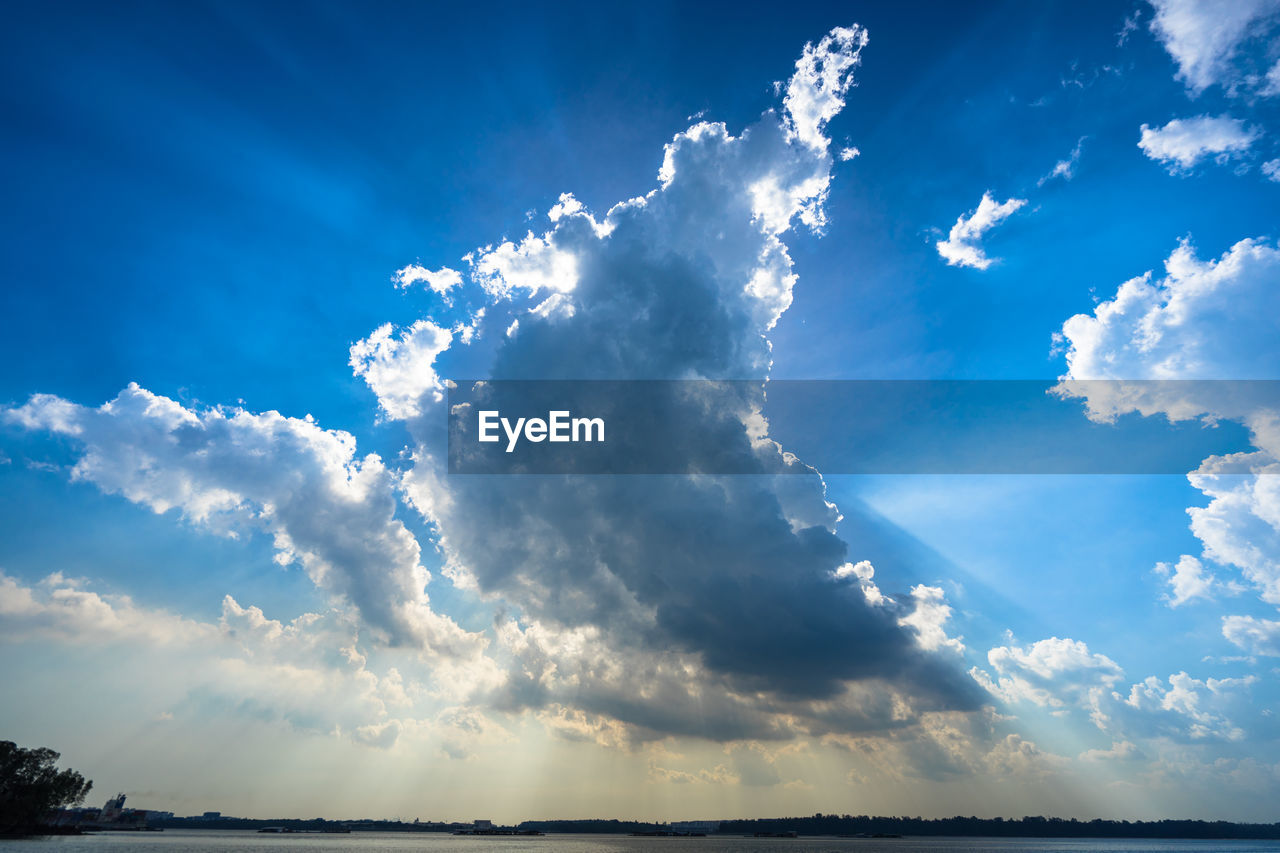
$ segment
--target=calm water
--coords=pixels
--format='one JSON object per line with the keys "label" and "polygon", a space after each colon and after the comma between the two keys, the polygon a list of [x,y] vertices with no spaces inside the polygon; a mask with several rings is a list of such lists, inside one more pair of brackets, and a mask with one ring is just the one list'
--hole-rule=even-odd
{"label": "calm water", "polygon": [[353,853],[415,851],[426,853],[515,853],[521,851],[583,853],[675,853],[686,849],[698,853],[727,853],[732,850],[753,853],[783,853],[787,851],[862,851],[866,853],[1079,853],[1280,853],[1280,841],[1233,842],[1215,841],[934,838],[873,840],[828,838],[760,839],[725,837],[701,838],[639,838],[598,835],[551,835],[539,837],[460,837],[435,833],[354,833],[350,835],[264,835],[251,831],[215,831],[169,830],[162,833],[119,833],[0,842],[0,851],[65,851],[69,853],[187,853],[281,853],[290,849],[316,853]]}

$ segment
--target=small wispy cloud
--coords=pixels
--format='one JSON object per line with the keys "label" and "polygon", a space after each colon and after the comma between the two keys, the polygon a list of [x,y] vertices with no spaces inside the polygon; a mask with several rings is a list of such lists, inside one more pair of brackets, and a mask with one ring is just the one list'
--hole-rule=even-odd
{"label": "small wispy cloud", "polygon": [[1124,19],[1121,29],[1117,32],[1117,47],[1121,47],[1125,45],[1130,37],[1138,28],[1140,13],[1138,10],[1134,10],[1131,14]]}
{"label": "small wispy cloud", "polygon": [[1066,159],[1059,160],[1050,172],[1040,178],[1037,182],[1038,187],[1042,186],[1049,181],[1060,178],[1068,182],[1073,178],[1082,153],[1084,143],[1088,137],[1082,135]]}
{"label": "small wispy cloud", "polygon": [[951,229],[946,240],[936,242],[939,254],[952,266],[966,266],[982,270],[988,269],[995,260],[986,255],[981,245],[983,236],[1027,203],[1025,199],[1011,198],[998,204],[988,191],[984,193],[977,208],[967,215],[961,215]]}

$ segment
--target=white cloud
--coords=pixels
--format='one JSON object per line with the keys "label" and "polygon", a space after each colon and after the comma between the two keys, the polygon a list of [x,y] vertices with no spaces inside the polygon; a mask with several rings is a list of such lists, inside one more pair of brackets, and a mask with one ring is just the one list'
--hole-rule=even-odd
{"label": "white cloud", "polygon": [[[1091,652],[1083,642],[1053,637],[1026,648],[1007,646],[993,648],[987,655],[996,677],[975,666],[971,675],[994,695],[1009,703],[1028,702],[1064,714],[1075,708],[1086,709],[1095,727],[1119,740],[1173,739],[1182,742],[1243,739],[1245,733],[1237,718],[1258,715],[1248,696],[1255,677],[1197,680],[1184,671],[1172,675],[1166,680],[1153,676],[1131,685],[1127,693],[1119,689],[1124,673],[1118,664],[1107,656]],[[1083,756],[1093,760],[1110,756],[1101,753]]]}
{"label": "white cloud", "polygon": [[1065,638],[1051,637],[1037,642],[1028,647],[1000,646],[988,651],[988,661],[995,672],[995,678],[975,666],[972,675],[993,694],[1008,702],[1028,701],[1043,707],[1064,708],[1073,705],[1097,706],[1100,696],[1123,677],[1122,668],[1107,656],[1091,652],[1085,643]]}
{"label": "white cloud", "polygon": [[559,222],[563,217],[582,214],[587,215],[586,207],[571,193],[560,193],[558,202],[548,211],[548,219],[554,223]]}
{"label": "white cloud", "polygon": [[1189,508],[1192,531],[1203,544],[1205,556],[1222,565],[1236,567],[1259,591],[1261,600],[1280,606],[1280,465],[1270,453],[1261,452],[1209,458],[1194,472],[1187,476],[1191,484],[1211,499],[1208,506]]}
{"label": "white cloud", "polygon": [[1149,27],[1178,65],[1178,76],[1194,94],[1198,94],[1210,86],[1220,84],[1230,87],[1239,75],[1232,64],[1243,41],[1280,8],[1276,0],[1150,0],[1155,13]]}
{"label": "white cloud", "polygon": [[993,262],[983,251],[981,240],[986,233],[1026,204],[1026,200],[1013,198],[1001,203],[996,203],[990,193],[986,191],[975,210],[966,215],[961,215],[951,229],[947,239],[936,243],[939,254],[952,266],[966,266],[984,270],[990,267]]}
{"label": "white cloud", "polygon": [[1250,654],[1269,656],[1280,656],[1280,621],[1272,620],[1240,615],[1225,616],[1222,623],[1222,633],[1225,638]]}
{"label": "white cloud", "polygon": [[[440,354],[449,348],[453,340],[453,332],[426,319],[420,319],[395,337],[391,323],[384,324],[366,338],[350,346],[350,364],[356,375],[362,377],[377,396],[381,408],[391,419],[407,419],[422,414],[424,406],[429,401],[440,402],[443,398],[443,386],[435,370],[435,361]],[[458,331],[469,338],[467,326]]]}
{"label": "white cloud", "polygon": [[1280,158],[1267,161],[1261,164],[1261,170],[1268,180],[1275,182],[1280,182]]}
{"label": "white cloud", "polygon": [[1161,679],[1153,676],[1133,685],[1124,701],[1125,710],[1140,712],[1142,716],[1131,719],[1130,724],[1147,723],[1154,733],[1171,726],[1180,734],[1194,741],[1209,738],[1231,740],[1242,740],[1245,732],[1226,715],[1224,706],[1255,681],[1255,677],[1198,680],[1183,671],[1170,676],[1167,688]]}
{"label": "white cloud", "polygon": [[1168,578],[1170,590],[1166,597],[1170,607],[1178,607],[1195,599],[1211,599],[1217,585],[1214,577],[1205,571],[1201,561],[1189,555],[1183,555],[1175,566],[1165,563],[1156,564],[1156,572]]}
{"label": "white cloud", "polygon": [[[1149,273],[1122,283],[1113,298],[1099,303],[1092,314],[1077,314],[1063,324],[1062,336],[1067,345],[1068,379],[1226,379],[1273,378],[1280,356],[1280,251],[1263,240],[1240,240],[1217,260],[1200,261],[1190,243],[1184,240],[1165,262],[1166,277],[1156,280]],[[1117,401],[1113,414],[1135,409],[1140,400]],[[1167,409],[1157,400],[1144,414]],[[1153,394],[1161,389],[1157,384],[1146,389]],[[1194,417],[1195,410],[1174,415]],[[1088,390],[1105,391],[1104,385]]]}
{"label": "white cloud", "polygon": [[929,651],[937,651],[943,647],[962,654],[965,648],[961,639],[948,636],[945,627],[952,614],[952,609],[945,601],[944,591],[940,588],[918,584],[911,589],[911,596],[914,606],[911,613],[899,620],[899,624],[908,626],[916,630],[920,646]]}
{"label": "white cloud", "polygon": [[32,588],[0,571],[0,633],[9,643],[34,638],[45,638],[81,643],[111,643],[129,641],[166,645],[208,639],[216,633],[211,627],[165,611],[142,608],[126,595],[103,595],[85,588],[85,582],[54,572]]}
{"label": "white cloud", "polygon": [[[1259,590],[1263,600],[1280,605],[1280,447],[1280,414],[1268,386],[1236,382],[1089,382],[1094,379],[1181,380],[1275,379],[1280,360],[1280,250],[1261,241],[1241,240],[1216,260],[1201,261],[1186,241],[1166,261],[1167,276],[1156,282],[1150,273],[1122,284],[1113,299],[1100,303],[1092,315],[1075,315],[1063,325],[1063,338],[1068,344],[1068,375],[1061,392],[1085,399],[1090,418],[1105,422],[1129,411],[1181,420],[1195,418],[1236,420],[1248,427],[1257,452],[1210,457],[1187,478],[1211,500],[1207,506],[1190,508],[1191,529],[1204,545],[1204,559],[1236,569]],[[1181,578],[1188,597],[1203,588],[1203,580],[1194,570]]]}
{"label": "white cloud", "polygon": [[484,641],[432,610],[424,589],[429,577],[420,563],[420,544],[394,515],[396,479],[375,454],[356,459],[355,439],[347,432],[323,430],[310,419],[287,418],[276,412],[254,414],[240,409],[195,411],[132,384],[111,401],[94,410],[48,395],[36,395],[21,408],[5,410],[2,416],[31,430],[40,429],[74,437],[81,450],[71,476],[161,513],[177,508],[192,523],[224,536],[262,530],[273,537],[279,564],[299,563],[318,586],[355,604],[369,625],[397,644],[408,644],[434,654],[477,654]]}
{"label": "white cloud", "polygon": [[[1247,426],[1257,451],[1210,457],[1188,476],[1190,483],[1210,498],[1207,506],[1190,508],[1191,530],[1205,547],[1201,559],[1183,555],[1176,567],[1162,566],[1171,583],[1171,606],[1221,591],[1236,592],[1239,584],[1218,578],[1233,567],[1257,588],[1263,600],[1280,605],[1280,417],[1274,397],[1250,382],[1089,382],[1093,379],[1274,379],[1280,355],[1280,250],[1260,240],[1241,240],[1216,260],[1201,261],[1186,241],[1166,261],[1167,276],[1157,281],[1149,274],[1123,283],[1114,297],[1099,304],[1092,315],[1076,315],[1063,326],[1063,340],[1069,344],[1065,394],[1086,399],[1089,417],[1103,422],[1128,412],[1179,419],[1235,420]],[[1167,738],[1182,743],[1244,740],[1250,727],[1269,726],[1249,694],[1255,678],[1197,679],[1182,671],[1164,680],[1152,677],[1133,685],[1127,695],[1100,695],[1096,715],[1103,729],[1133,737]],[[1227,616],[1222,622],[1223,637],[1252,655],[1275,653],[1275,621],[1247,616]],[[1186,762],[1161,762],[1180,774]],[[1223,569],[1210,575],[1206,561]]]}
{"label": "white cloud", "polygon": [[[570,293],[578,284],[578,265],[574,254],[559,244],[555,231],[539,237],[529,231],[519,244],[505,241],[495,247],[484,247],[472,256],[472,275],[484,288],[491,297],[509,298],[517,293],[531,297],[546,289],[554,293]],[[573,216],[563,207],[563,203],[552,210],[560,213],[554,218],[557,222]]]}
{"label": "white cloud", "polygon": [[1048,182],[1060,178],[1065,181],[1069,181],[1074,177],[1075,169],[1079,162],[1082,152],[1084,143],[1087,137],[1081,137],[1066,159],[1058,161],[1050,172],[1040,178],[1036,186],[1042,186]]}
{"label": "white cloud", "polygon": [[892,601],[883,594],[874,580],[875,569],[870,562],[864,559],[855,564],[851,563],[845,563],[835,569],[833,573],[833,578],[840,579],[855,578],[861,589],[867,602],[874,606],[888,605]]}
{"label": "white cloud", "polygon": [[402,290],[419,283],[425,284],[428,289],[448,299],[449,291],[460,286],[462,282],[461,273],[445,266],[435,271],[431,271],[420,265],[414,264],[400,269],[393,275],[393,279]]}
{"label": "white cloud", "polygon": [[844,96],[853,82],[853,71],[861,61],[861,52],[868,42],[867,29],[856,26],[836,27],[821,39],[817,46],[807,43],[795,66],[796,72],[788,82],[783,103],[788,135],[815,149],[825,151],[828,143],[823,133],[825,126],[845,105]]}
{"label": "white cloud", "polygon": [[1154,128],[1141,124],[1141,135],[1138,145],[1149,158],[1163,163],[1172,174],[1185,173],[1208,155],[1220,164],[1243,155],[1263,133],[1257,127],[1246,127],[1243,121],[1225,115],[1215,116],[1202,115],[1191,118],[1172,120],[1162,127]]}

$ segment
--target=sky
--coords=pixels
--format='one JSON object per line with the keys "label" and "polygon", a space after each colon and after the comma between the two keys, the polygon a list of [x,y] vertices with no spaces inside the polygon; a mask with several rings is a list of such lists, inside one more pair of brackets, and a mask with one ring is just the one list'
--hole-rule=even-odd
{"label": "sky", "polygon": [[[0,31],[2,229],[0,324],[0,737],[53,748],[95,783],[91,804],[123,790],[136,807],[257,817],[712,819],[814,813],[1275,820],[1280,784],[1280,405],[1269,381],[1280,377],[1280,2],[1153,0],[1133,3],[492,4],[483,8],[404,3],[16,4]],[[731,402],[710,406],[659,385],[696,461],[733,448],[755,473],[483,475],[449,473],[449,393],[465,380],[751,380]],[[1032,379],[1051,387],[1057,427],[1006,445],[997,414],[935,410],[934,439],[947,441],[954,420],[1000,464],[863,471],[838,462],[866,436],[906,429],[856,400],[820,401],[818,418],[771,406],[791,380],[961,381],[981,394]],[[1073,442],[1082,434],[1125,436],[1120,455],[1169,439],[1195,452],[1154,472],[1139,465],[1035,466],[1035,458],[1083,457]]]}

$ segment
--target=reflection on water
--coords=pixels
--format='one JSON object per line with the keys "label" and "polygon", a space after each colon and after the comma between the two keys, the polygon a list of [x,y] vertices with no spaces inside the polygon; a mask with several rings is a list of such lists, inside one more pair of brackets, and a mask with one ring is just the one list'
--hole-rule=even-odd
{"label": "reflection on water", "polygon": [[460,837],[436,833],[355,833],[348,835],[265,835],[250,831],[169,830],[162,833],[122,833],[0,841],[2,852],[58,850],[68,853],[214,853],[278,853],[290,849],[316,853],[345,853],[349,851],[420,851],[424,853],[515,853],[519,851],[582,853],[674,853],[688,849],[696,853],[727,853],[741,850],[750,853],[784,853],[788,851],[858,851],[868,853],[1086,853],[1280,853],[1280,841],[1224,841],[960,838],[848,839],[826,837],[791,839],[758,839],[735,837],[684,838],[643,838],[597,835],[550,835],[539,837]]}

